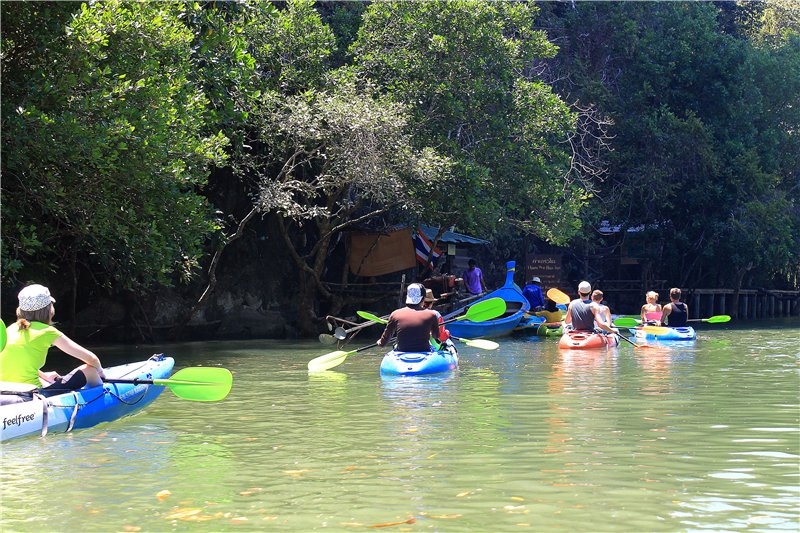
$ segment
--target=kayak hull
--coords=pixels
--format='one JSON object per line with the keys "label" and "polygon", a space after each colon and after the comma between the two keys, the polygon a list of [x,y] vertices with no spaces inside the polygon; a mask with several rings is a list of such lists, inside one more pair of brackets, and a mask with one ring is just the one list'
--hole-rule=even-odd
{"label": "kayak hull", "polygon": [[442,350],[426,352],[402,352],[393,350],[385,354],[380,366],[380,372],[382,376],[406,376],[435,374],[453,371],[458,367],[458,352],[454,345],[448,340]]}
{"label": "kayak hull", "polygon": [[[134,414],[153,402],[163,391],[165,387],[148,384],[105,383],[97,387],[88,387],[72,392],[46,398],[38,396],[27,400],[18,395],[2,395],[0,403],[0,442],[27,436],[43,436],[49,433],[59,433],[90,427]],[[140,379],[144,380],[163,379],[169,376],[174,365],[174,359],[158,354],[145,361],[105,368],[107,379]]]}
{"label": "kayak hull", "polygon": [[604,334],[580,331],[568,331],[563,333],[559,340],[559,349],[596,349],[612,347],[619,345],[619,336],[615,334]]}
{"label": "kayak hull", "polygon": [[681,341],[696,340],[696,331],[691,327],[675,327],[673,328],[666,328],[668,332],[656,335],[638,328],[634,330],[636,338],[642,340],[675,341]]}
{"label": "kayak hull", "polygon": [[562,325],[554,326],[549,325],[545,324],[540,324],[537,330],[537,335],[550,337],[559,336],[563,335],[563,329]]}

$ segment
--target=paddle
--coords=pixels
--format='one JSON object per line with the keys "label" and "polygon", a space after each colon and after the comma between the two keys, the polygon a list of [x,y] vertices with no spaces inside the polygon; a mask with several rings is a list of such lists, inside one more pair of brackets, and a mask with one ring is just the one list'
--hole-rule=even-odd
{"label": "paddle", "polygon": [[550,288],[546,294],[548,298],[558,304],[568,304],[572,300],[568,295],[556,288]]}
{"label": "paddle", "polygon": [[[444,323],[451,322],[455,320],[465,319],[477,322],[488,320],[496,317],[504,313],[506,309],[506,303],[502,298],[496,297],[479,302],[471,306],[465,314],[450,320]],[[309,372],[318,372],[327,370],[341,364],[348,356],[373,347],[378,346],[377,342],[367,346],[349,351],[335,351],[313,359],[307,364]]]}
{"label": "paddle", "polygon": [[[499,344],[493,341],[482,339],[469,339],[458,337],[452,335],[449,337],[462,342],[468,346],[488,350],[494,350],[499,348]],[[357,311],[357,314],[363,318],[380,323],[386,324],[388,321],[365,311]]]}
{"label": "paddle", "polygon": [[493,319],[505,313],[506,311],[506,301],[499,297],[495,297],[475,303],[467,309],[465,314],[445,320],[444,323],[445,324],[464,319],[474,322],[480,322]]}
{"label": "paddle", "polygon": [[732,318],[728,315],[717,315],[709,318],[699,319],[689,319],[688,322],[695,321],[699,321],[711,323],[722,323],[729,322]]}
{"label": "paddle", "polygon": [[2,351],[5,347],[7,340],[7,334],[6,327],[3,321],[1,319],[0,322],[0,351]]}
{"label": "paddle", "polygon": [[645,332],[656,336],[669,334],[671,332],[669,327],[654,326],[646,325],[641,327],[641,330]]}
{"label": "paddle", "polygon": [[349,351],[344,351],[340,350],[329,353],[311,360],[308,364],[308,372],[319,372],[324,371],[339,365],[350,355],[372,348],[379,344],[376,342],[373,344]]}
{"label": "paddle", "polygon": [[627,342],[629,343],[636,348],[650,348],[650,346],[645,345],[641,345],[634,342],[626,336],[619,334],[619,337],[623,339]]}
{"label": "paddle", "polygon": [[493,341],[485,339],[468,339],[454,336],[450,334],[450,337],[464,343],[468,346],[486,350],[494,350],[499,348],[499,344]]}
{"label": "paddle", "polygon": [[640,325],[640,321],[636,319],[632,318],[624,317],[620,317],[613,321],[614,326],[628,328],[632,327],[636,327]]}
{"label": "paddle", "polygon": [[146,384],[169,387],[174,394],[181,398],[194,401],[218,401],[224,399],[231,390],[233,378],[231,373],[228,369],[216,367],[190,367],[179,370],[167,379],[154,379],[150,380],[140,379],[105,379],[104,383],[130,383],[135,385]]}

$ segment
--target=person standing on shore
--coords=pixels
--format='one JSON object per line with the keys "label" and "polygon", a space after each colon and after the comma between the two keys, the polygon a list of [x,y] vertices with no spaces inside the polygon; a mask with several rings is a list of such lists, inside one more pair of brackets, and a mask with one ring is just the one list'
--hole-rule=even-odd
{"label": "person standing on shore", "polygon": [[479,295],[486,291],[486,287],[482,271],[477,265],[476,261],[473,259],[468,260],[468,268],[462,276],[468,291],[471,295]]}

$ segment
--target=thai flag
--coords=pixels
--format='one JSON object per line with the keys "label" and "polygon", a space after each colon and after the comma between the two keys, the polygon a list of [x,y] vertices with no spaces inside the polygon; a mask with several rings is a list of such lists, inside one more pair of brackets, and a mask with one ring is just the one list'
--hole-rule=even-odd
{"label": "thai flag", "polygon": [[428,257],[431,251],[432,243],[422,231],[419,228],[413,238],[414,242],[417,261],[422,265],[433,269],[434,266],[438,258],[442,255],[442,251],[438,249],[433,249],[433,253],[431,257],[432,261],[429,265],[428,261]]}

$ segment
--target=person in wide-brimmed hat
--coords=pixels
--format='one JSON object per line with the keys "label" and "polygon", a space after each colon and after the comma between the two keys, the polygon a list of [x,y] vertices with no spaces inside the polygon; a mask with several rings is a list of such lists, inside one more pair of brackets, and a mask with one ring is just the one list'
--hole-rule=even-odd
{"label": "person in wide-brimmed hat", "polygon": [[434,309],[433,306],[437,300],[434,296],[432,289],[426,289],[423,301],[423,307],[431,310],[436,314],[439,325],[439,340],[443,342],[450,338],[450,333],[448,329],[446,329],[443,323],[443,318],[440,312]]}
{"label": "person in wide-brimmed hat", "polygon": [[[52,325],[55,312],[54,307],[55,300],[47,287],[39,284],[32,284],[22,289],[18,295],[17,322],[8,327],[6,345],[0,354],[0,380],[31,385],[40,388],[40,395],[51,396],[82,388],[86,384],[93,386],[101,385],[105,376],[99,359],[95,354],[71,340]],[[48,349],[53,346],[85,363],[65,376],[61,376],[56,372],[44,372],[40,369],[45,365]]]}

